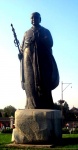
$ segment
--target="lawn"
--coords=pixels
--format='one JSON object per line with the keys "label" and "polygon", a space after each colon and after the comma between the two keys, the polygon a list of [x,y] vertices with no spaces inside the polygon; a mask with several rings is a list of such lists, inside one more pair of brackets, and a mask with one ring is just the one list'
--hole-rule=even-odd
{"label": "lawn", "polygon": [[10,134],[8,134],[0,133],[0,149],[2,150],[2,149],[6,150],[6,148],[4,148],[7,143],[8,145],[11,141],[11,139],[12,135]]}
{"label": "lawn", "polygon": [[63,134],[62,137],[62,146],[61,147],[65,148],[69,148],[78,149],[78,134]]}
{"label": "lawn", "polygon": [[[68,148],[71,149],[71,148],[76,149],[78,149],[78,134],[63,134],[62,136],[62,140],[60,144],[56,146],[56,145],[52,148],[40,148],[42,150],[43,149],[48,150],[52,150],[50,149],[54,150],[59,148],[59,150],[62,150],[60,149],[65,150]],[[11,147],[7,147],[7,144],[11,143],[11,139],[12,135],[10,134],[8,134],[0,133],[0,150],[19,150],[17,149],[21,150],[25,149],[23,150],[34,150],[34,148],[20,148],[20,146],[17,148]],[[39,148],[35,148],[35,150],[37,149],[38,150]]]}

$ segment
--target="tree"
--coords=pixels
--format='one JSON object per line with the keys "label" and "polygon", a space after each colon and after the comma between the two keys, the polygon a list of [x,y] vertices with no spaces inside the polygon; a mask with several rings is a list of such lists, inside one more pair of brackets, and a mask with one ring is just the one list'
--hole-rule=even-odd
{"label": "tree", "polygon": [[4,113],[2,108],[1,110],[0,108],[0,117],[3,117],[3,113]]}
{"label": "tree", "polygon": [[2,113],[0,111],[0,117],[2,117]]}
{"label": "tree", "polygon": [[54,109],[59,110],[61,110],[61,106],[56,103],[54,103]]}
{"label": "tree", "polygon": [[67,119],[69,112],[69,106],[67,102],[65,100],[63,106],[62,112],[63,110],[63,118],[64,116],[63,121],[63,125],[64,125]]}
{"label": "tree", "polygon": [[66,119],[67,114],[69,110],[69,106],[67,102],[65,100],[63,107],[63,114]]}
{"label": "tree", "polygon": [[9,117],[11,116],[14,116],[16,109],[16,108],[10,105],[10,106],[5,107],[4,109],[4,113],[8,113],[7,114]]}
{"label": "tree", "polygon": [[8,117],[10,116],[6,113],[8,112],[4,112],[4,117]]}
{"label": "tree", "polygon": [[63,107],[67,112],[69,110],[69,106],[67,102],[65,100]]}

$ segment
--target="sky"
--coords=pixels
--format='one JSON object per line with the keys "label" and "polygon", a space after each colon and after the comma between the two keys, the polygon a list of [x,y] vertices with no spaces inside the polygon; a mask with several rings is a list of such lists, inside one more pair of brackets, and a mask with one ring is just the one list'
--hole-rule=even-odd
{"label": "sky", "polygon": [[[68,104],[71,109],[74,105],[74,107],[78,108],[78,0],[0,0],[0,109],[2,109],[7,106],[11,105],[17,109],[24,109],[26,104],[26,96],[25,91],[22,90],[20,80],[20,63],[18,59],[18,50],[16,46],[15,48],[13,34],[11,28],[11,23],[12,23],[15,29],[17,36],[21,45],[23,37],[23,36],[26,30],[28,30],[31,26],[30,17],[32,12],[39,12],[41,15],[41,25],[50,30],[54,42],[53,49],[53,54],[57,63],[59,71],[60,77],[60,81],[59,85],[56,89],[52,91],[53,99],[54,103],[61,99],[61,95],[62,91],[61,86],[63,81],[63,98]],[[70,85],[68,84],[71,83]]]}

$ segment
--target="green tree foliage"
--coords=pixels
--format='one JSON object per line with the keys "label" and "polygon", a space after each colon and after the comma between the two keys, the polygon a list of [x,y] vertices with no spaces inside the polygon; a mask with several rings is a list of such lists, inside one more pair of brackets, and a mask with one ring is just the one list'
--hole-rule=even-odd
{"label": "green tree foliage", "polygon": [[61,106],[56,103],[54,103],[54,109],[59,110],[61,110]]}
{"label": "green tree foliage", "polygon": [[69,110],[69,106],[67,102],[65,101],[63,106],[64,110],[68,111]]}
{"label": "green tree foliage", "polygon": [[0,117],[3,117],[3,113],[4,113],[3,109],[0,109]]}
{"label": "green tree foliage", "polygon": [[2,113],[0,111],[0,117],[2,117]]}
{"label": "green tree foliage", "polygon": [[63,104],[62,105],[61,107],[61,105],[58,101],[58,103],[54,103],[54,109],[61,110],[61,109],[66,112],[69,110],[69,106],[67,102],[65,100]]}
{"label": "green tree foliage", "polygon": [[59,103],[59,100],[58,103],[54,103],[54,109],[59,110],[61,110],[64,118],[63,117],[63,122],[65,122],[68,117],[69,111],[69,107],[68,103],[64,100],[64,102],[63,103]]}
{"label": "green tree foliage", "polygon": [[6,113],[8,112],[4,112],[3,118],[4,117],[8,117],[10,116]]}
{"label": "green tree foliage", "polygon": [[10,106],[5,107],[4,110],[4,114],[7,113],[8,117],[13,116],[14,116],[16,109],[16,108],[10,105]]}
{"label": "green tree foliage", "polygon": [[69,106],[67,102],[65,100],[63,107],[63,114],[66,121],[67,116],[69,112]]}

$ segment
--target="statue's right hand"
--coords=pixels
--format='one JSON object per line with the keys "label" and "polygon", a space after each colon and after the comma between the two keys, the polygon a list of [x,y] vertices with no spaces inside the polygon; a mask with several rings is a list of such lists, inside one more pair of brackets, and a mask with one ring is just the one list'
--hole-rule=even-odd
{"label": "statue's right hand", "polygon": [[35,36],[32,36],[30,41],[33,42],[35,41]]}
{"label": "statue's right hand", "polygon": [[23,54],[21,53],[20,54],[19,52],[18,57],[20,61],[23,57]]}

